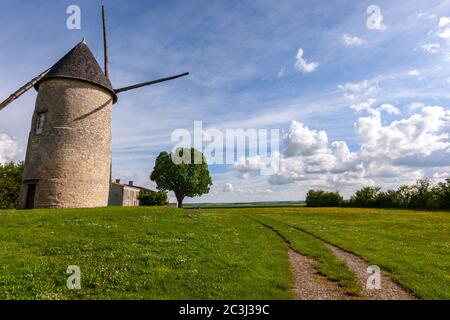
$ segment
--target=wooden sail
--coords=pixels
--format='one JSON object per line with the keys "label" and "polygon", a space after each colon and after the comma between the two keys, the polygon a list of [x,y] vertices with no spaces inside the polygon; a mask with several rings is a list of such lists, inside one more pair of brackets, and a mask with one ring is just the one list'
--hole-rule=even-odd
{"label": "wooden sail", "polygon": [[49,68],[39,75],[31,80],[21,87],[7,98],[6,100],[1,103],[0,104],[0,110],[1,110],[18,98],[30,89],[39,81],[49,72],[51,68]]}

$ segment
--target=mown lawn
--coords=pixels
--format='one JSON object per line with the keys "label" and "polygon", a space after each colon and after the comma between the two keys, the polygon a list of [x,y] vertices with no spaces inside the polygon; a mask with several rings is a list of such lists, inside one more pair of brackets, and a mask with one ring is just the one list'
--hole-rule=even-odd
{"label": "mown lawn", "polygon": [[[102,209],[14,211],[0,211],[0,299],[237,299],[288,299],[292,297],[290,286],[293,280],[288,268],[287,247],[273,232],[256,223],[238,215],[180,210],[173,208],[106,208]],[[81,291],[71,291],[66,288],[67,275],[66,270],[69,265],[78,265],[81,270]]]}
{"label": "mown lawn", "polygon": [[306,231],[361,256],[370,262],[379,266],[390,273],[392,277],[411,290],[418,296],[427,299],[450,299],[450,212],[433,212],[398,210],[334,208],[279,208],[275,210],[261,209],[253,213],[259,216],[266,216]]}
{"label": "mown lawn", "polygon": [[[167,208],[113,208],[66,210],[0,211],[0,299],[290,299],[293,280],[289,270],[286,245],[275,232],[260,224],[257,220],[271,226],[288,239],[296,250],[317,260],[319,272],[337,281],[350,292],[359,290],[354,285],[354,279],[344,265],[329,255],[329,251],[312,234],[353,252],[390,272],[391,276],[420,297],[428,299],[450,299],[450,213],[391,210],[282,207],[270,208],[216,208],[183,210]],[[69,265],[78,265],[81,270],[81,290],[73,291],[66,289],[66,270]]]}

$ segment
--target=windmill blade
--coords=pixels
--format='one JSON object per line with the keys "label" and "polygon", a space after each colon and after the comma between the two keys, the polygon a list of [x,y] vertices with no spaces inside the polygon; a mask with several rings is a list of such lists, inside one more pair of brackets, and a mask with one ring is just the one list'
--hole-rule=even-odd
{"label": "windmill blade", "polygon": [[106,6],[102,5],[102,27],[103,31],[104,51],[104,71],[105,75],[109,80],[109,67],[108,50],[107,39],[106,22],[105,7]]}
{"label": "windmill blade", "polygon": [[129,86],[117,89],[114,89],[114,90],[117,94],[122,92],[131,90],[155,84],[179,78],[185,76],[189,75],[189,71],[185,73],[179,74],[174,76],[163,78],[142,83]]}
{"label": "windmill blade", "polygon": [[7,98],[6,100],[1,103],[0,104],[0,111],[12,102],[18,98],[30,89],[39,81],[49,72],[51,68],[49,68],[39,75],[31,80],[21,87]]}

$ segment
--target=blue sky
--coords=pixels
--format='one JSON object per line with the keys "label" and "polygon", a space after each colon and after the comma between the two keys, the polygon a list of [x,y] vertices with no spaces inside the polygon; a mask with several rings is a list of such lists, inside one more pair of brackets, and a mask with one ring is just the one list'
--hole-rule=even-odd
{"label": "blue sky", "polygon": [[[422,177],[438,179],[450,174],[448,131],[450,127],[450,41],[450,1],[379,1],[132,1],[104,1],[107,5],[111,79],[115,88],[186,71],[192,73],[189,77],[121,94],[113,112],[113,172],[116,177],[153,187],[148,177],[159,151],[172,150],[171,132],[178,128],[192,129],[195,120],[202,120],[204,127],[222,130],[229,128],[276,128],[282,130],[281,153],[282,172],[274,177],[261,176],[252,166],[211,166],[214,185],[211,193],[193,201],[254,201],[303,199],[308,188],[339,189],[347,196],[362,184],[371,184],[389,188]],[[5,98],[19,86],[51,65],[84,37],[98,60],[102,63],[100,1],[14,1],[2,0],[0,4],[0,99]],[[0,159],[23,160],[36,92],[31,91],[0,113],[0,131],[4,146],[0,143]],[[81,7],[81,30],[68,30],[66,9],[71,3]],[[369,29],[367,7],[377,4],[383,18],[378,29]],[[18,147],[5,147],[7,139]],[[298,60],[300,47],[304,53]]]}

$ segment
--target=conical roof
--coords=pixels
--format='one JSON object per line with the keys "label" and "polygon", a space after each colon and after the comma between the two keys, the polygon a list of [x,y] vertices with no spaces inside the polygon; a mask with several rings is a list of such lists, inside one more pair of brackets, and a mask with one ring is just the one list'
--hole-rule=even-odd
{"label": "conical roof", "polygon": [[64,78],[75,79],[88,82],[100,86],[107,90],[112,94],[114,103],[117,102],[117,96],[112,87],[110,80],[105,75],[91,51],[84,40],[78,44],[71,50],[52,67],[48,74],[37,83],[35,87],[38,91],[40,83],[41,83],[47,79],[54,78]]}

